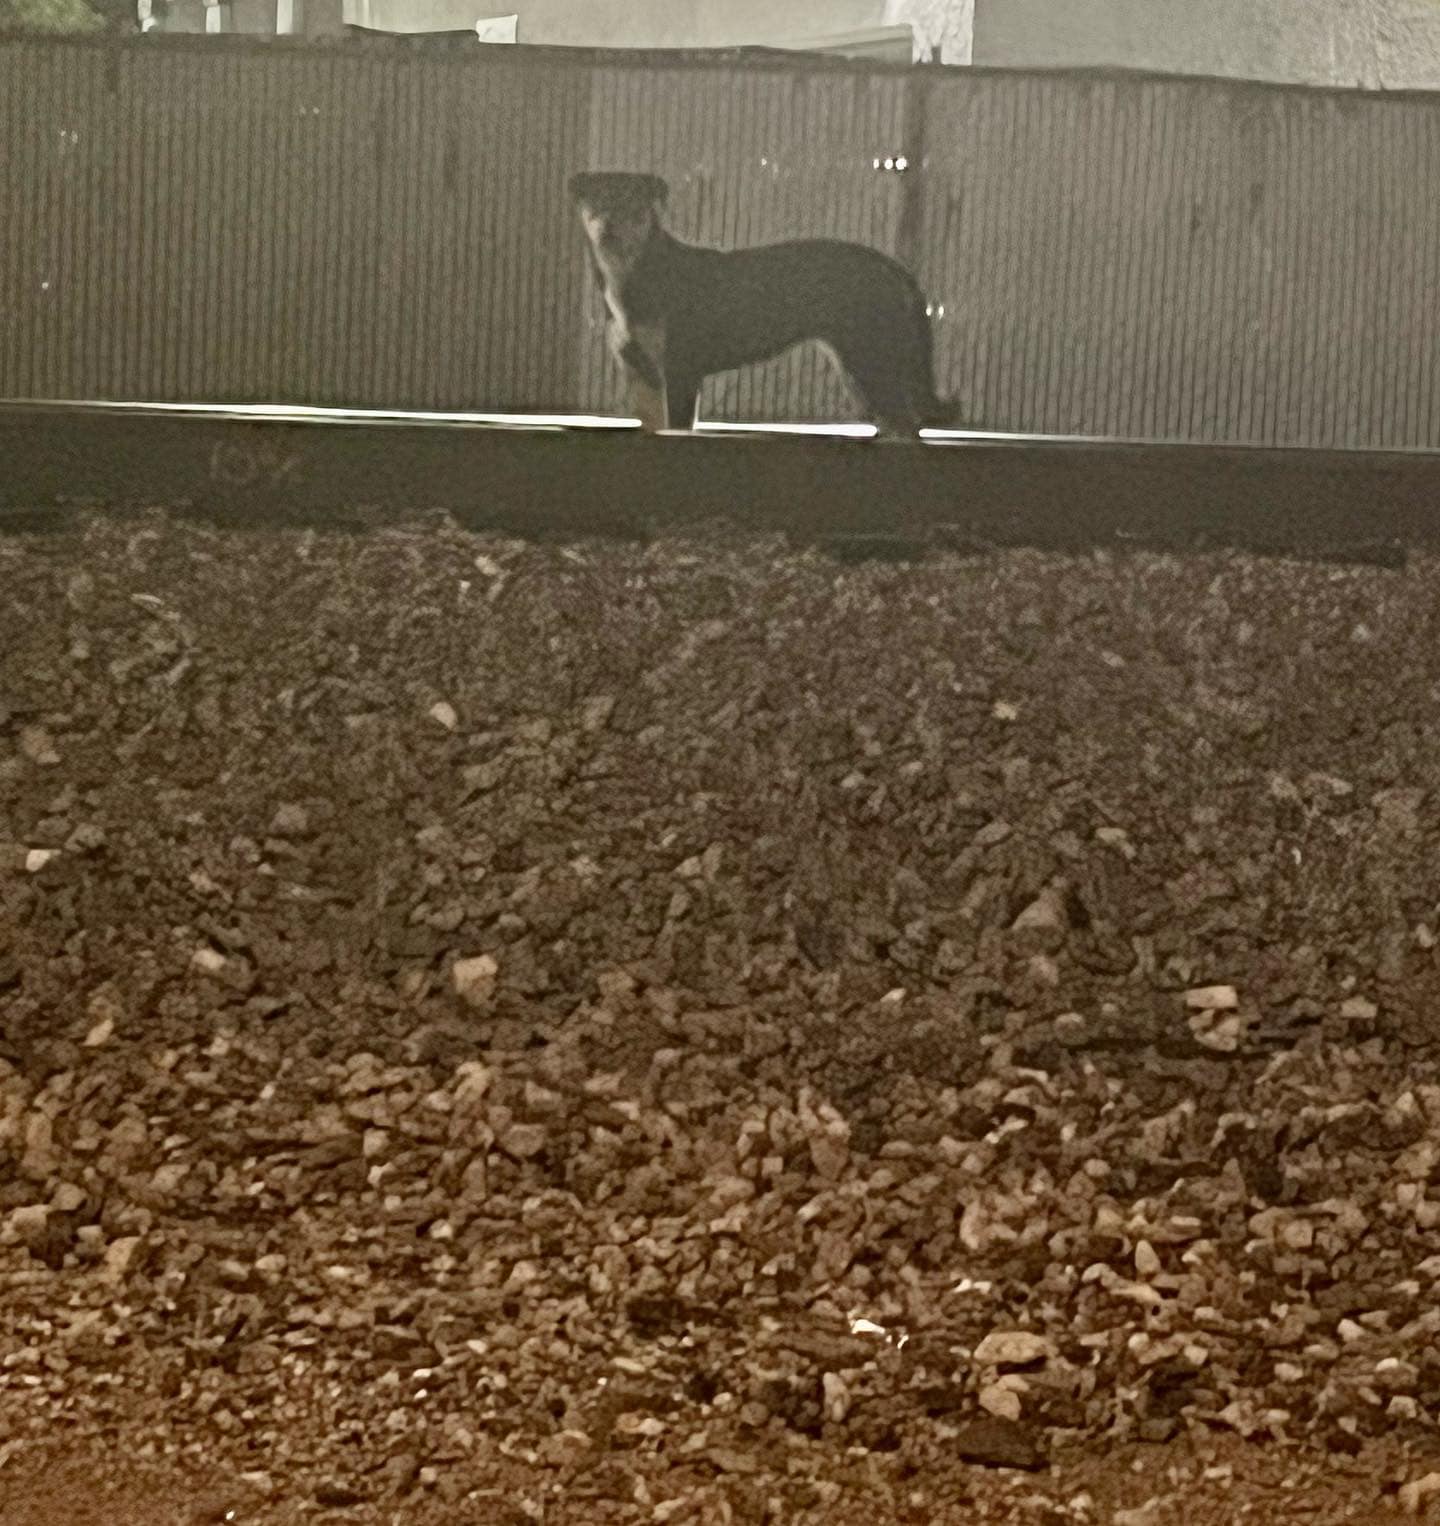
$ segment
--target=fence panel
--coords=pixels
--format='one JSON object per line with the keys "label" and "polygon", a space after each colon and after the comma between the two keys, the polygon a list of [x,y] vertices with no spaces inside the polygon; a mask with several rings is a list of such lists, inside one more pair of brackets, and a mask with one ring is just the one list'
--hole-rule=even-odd
{"label": "fence panel", "polygon": [[935,298],[938,368],[973,420],[998,429],[1264,444],[1440,446],[1435,384],[1440,322],[1434,299],[1440,234],[1440,200],[1427,192],[1440,174],[1440,100],[1172,79],[954,72],[930,81],[920,270]]}
{"label": "fence panel", "polygon": [[570,67],[476,68],[461,59],[306,46],[86,45],[9,39],[0,43],[0,130],[10,150],[0,202],[0,301],[15,339],[0,351],[0,393],[9,396],[289,402],[445,409],[563,407],[574,400],[582,290],[572,260],[554,257],[573,237],[562,184],[584,147],[588,76]]}

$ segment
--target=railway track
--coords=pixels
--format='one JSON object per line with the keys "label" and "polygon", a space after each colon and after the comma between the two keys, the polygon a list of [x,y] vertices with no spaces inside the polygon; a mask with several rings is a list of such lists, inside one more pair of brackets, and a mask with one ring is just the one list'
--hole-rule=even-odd
{"label": "railway track", "polygon": [[710,520],[880,553],[917,554],[932,545],[978,549],[1019,545],[1066,551],[1130,546],[1181,551],[1228,546],[1262,553],[1387,561],[1440,541],[1440,454],[1247,447],[938,432],[917,443],[876,442],[864,426],[812,427],[710,426],[691,435],[647,436],[630,420],[553,415],[435,414],[272,407],[0,402],[0,523],[15,528],[47,523],[76,506],[156,505],[238,523],[370,524],[442,508],[470,527],[548,536],[661,534]]}

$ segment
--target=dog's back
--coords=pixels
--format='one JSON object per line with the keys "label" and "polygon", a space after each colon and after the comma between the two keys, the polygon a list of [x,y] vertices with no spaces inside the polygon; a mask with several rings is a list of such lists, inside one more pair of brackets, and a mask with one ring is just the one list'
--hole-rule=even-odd
{"label": "dog's back", "polygon": [[729,252],[695,247],[664,236],[663,257],[653,262],[673,366],[685,376],[703,376],[768,360],[803,341],[819,341],[833,353],[865,405],[883,427],[904,432],[949,421],[949,412],[934,394],[932,340],[925,302],[916,281],[901,264],[873,248],[835,240],[808,238]]}
{"label": "dog's back", "polygon": [[871,338],[902,342],[925,323],[924,301],[913,278],[900,264],[872,248],[834,240],[808,238],[727,252],[670,242],[666,264],[666,315],[674,334],[683,332],[703,347],[717,371],[769,358],[804,340],[823,340],[838,351]]}

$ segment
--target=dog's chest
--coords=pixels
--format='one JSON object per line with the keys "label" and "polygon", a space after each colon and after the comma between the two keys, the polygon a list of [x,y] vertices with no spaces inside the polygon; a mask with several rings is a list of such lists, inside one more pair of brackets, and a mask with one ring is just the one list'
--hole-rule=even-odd
{"label": "dog's chest", "polygon": [[625,302],[622,296],[623,273],[612,260],[608,259],[597,249],[592,249],[595,269],[597,273],[608,323],[623,336],[628,334],[630,324]]}
{"label": "dog's chest", "polygon": [[603,298],[609,321],[613,324],[623,329],[627,326],[626,313],[618,293],[612,282],[607,279],[603,288]]}

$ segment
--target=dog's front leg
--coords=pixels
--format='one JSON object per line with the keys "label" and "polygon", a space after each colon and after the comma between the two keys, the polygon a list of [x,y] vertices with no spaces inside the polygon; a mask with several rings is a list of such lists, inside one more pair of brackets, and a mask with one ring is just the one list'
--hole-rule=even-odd
{"label": "dog's front leg", "polygon": [[625,372],[628,384],[630,406],[640,419],[643,429],[649,432],[668,429],[669,420],[664,360],[664,334],[663,325],[638,325],[617,346],[617,353]]}

